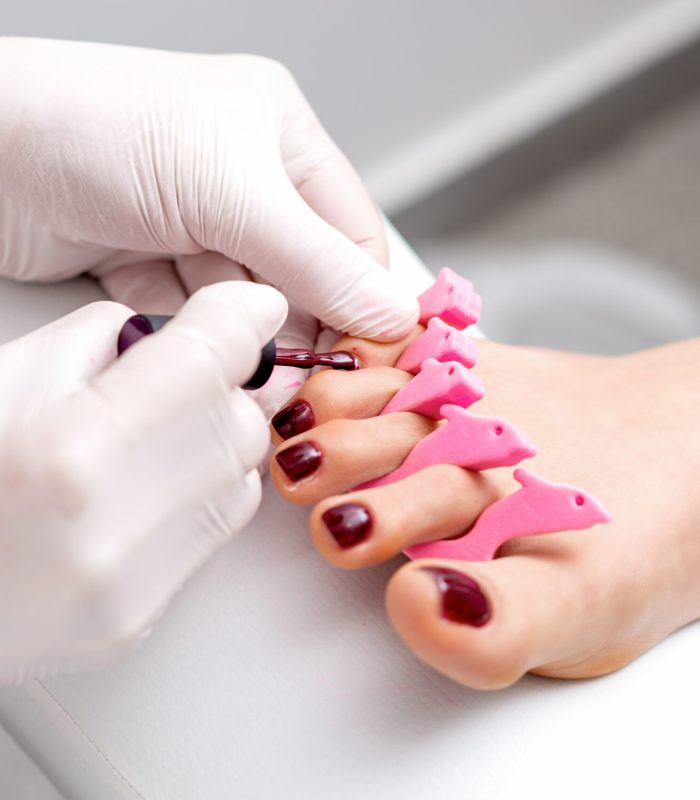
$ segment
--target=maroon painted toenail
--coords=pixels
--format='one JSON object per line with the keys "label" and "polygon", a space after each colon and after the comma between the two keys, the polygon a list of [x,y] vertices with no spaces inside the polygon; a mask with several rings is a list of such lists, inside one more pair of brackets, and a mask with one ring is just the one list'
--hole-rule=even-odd
{"label": "maroon painted toenail", "polygon": [[342,549],[348,549],[367,539],[372,529],[372,518],[368,510],[364,506],[354,503],[348,503],[339,505],[328,510],[322,515],[323,522]]}
{"label": "maroon painted toenail", "polygon": [[292,482],[296,482],[311,475],[318,469],[322,462],[322,453],[313,442],[303,442],[294,445],[278,453],[275,458],[277,462],[286,475]]}
{"label": "maroon painted toenail", "polygon": [[315,423],[315,419],[313,411],[309,403],[304,400],[299,400],[280,410],[272,419],[271,423],[278,435],[283,439],[288,439],[298,434],[305,432],[313,427]]}
{"label": "maroon painted toenail", "polygon": [[450,569],[437,567],[424,567],[423,570],[432,574],[435,578],[441,597],[441,613],[444,618],[452,622],[478,627],[485,625],[490,619],[490,608],[486,598],[475,581],[462,573]]}

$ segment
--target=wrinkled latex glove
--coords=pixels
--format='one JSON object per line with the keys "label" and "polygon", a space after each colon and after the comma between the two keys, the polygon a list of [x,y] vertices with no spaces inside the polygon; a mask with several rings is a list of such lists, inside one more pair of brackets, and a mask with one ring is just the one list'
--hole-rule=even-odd
{"label": "wrinkled latex glove", "polygon": [[133,310],[113,302],[97,302],[0,348],[0,563],[0,684],[57,671],[99,666],[139,642],[186,579],[252,517],[262,495],[257,467],[270,439],[260,407],[238,387],[250,377],[259,363],[261,346],[275,334],[287,314],[284,298],[273,289],[251,283],[231,282],[207,287],[196,293],[166,327],[136,344],[115,360],[117,333]]}
{"label": "wrinkled latex glove", "polygon": [[20,280],[53,281],[87,271],[101,279],[111,296],[143,312],[171,313],[200,285],[239,276],[244,268],[277,287],[292,302],[327,325],[360,336],[383,340],[399,338],[410,330],[417,317],[416,299],[379,266],[387,260],[383,223],[355,171],[327,135],[287,70],[274,61],[247,55],[194,55],[88,43],[0,38],[0,274]]}
{"label": "wrinkled latex glove", "polygon": [[[318,321],[298,307],[290,306],[288,316],[276,339],[280,346],[304,348],[321,352],[331,350],[342,334],[338,331],[327,327],[319,326]],[[388,238],[389,270],[400,278],[402,285],[415,298],[433,284],[435,277],[390,224],[387,226]],[[301,386],[307,376],[308,371],[296,368],[277,366],[274,370],[270,380],[260,389],[255,392],[256,399],[269,420]]]}

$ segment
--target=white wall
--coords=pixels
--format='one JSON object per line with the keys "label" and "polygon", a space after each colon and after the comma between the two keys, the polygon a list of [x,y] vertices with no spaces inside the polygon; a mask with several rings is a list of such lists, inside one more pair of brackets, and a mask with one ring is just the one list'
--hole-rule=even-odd
{"label": "white wall", "polygon": [[426,3],[407,0],[275,0],[83,0],[0,0],[0,29],[1,33],[122,42],[148,46],[207,51],[250,51],[277,57],[292,68],[331,132],[363,171],[376,170],[397,147],[405,147],[483,101],[650,7],[662,4],[663,0],[435,0]]}

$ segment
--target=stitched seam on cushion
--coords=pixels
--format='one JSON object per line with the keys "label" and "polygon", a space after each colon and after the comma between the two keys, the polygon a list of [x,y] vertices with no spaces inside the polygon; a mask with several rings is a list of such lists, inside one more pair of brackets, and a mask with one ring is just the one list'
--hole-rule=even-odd
{"label": "stitched seam on cushion", "polygon": [[36,682],[42,689],[78,733],[89,745],[107,767],[127,788],[134,798],[134,800],[147,800],[128,779],[112,762],[65,707],[42,681],[37,679]]}

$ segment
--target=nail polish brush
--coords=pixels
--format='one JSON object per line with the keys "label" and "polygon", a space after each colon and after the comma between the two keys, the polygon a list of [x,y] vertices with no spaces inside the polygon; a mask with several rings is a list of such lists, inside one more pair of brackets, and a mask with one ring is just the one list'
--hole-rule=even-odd
{"label": "nail polish brush", "polygon": [[[275,366],[290,366],[307,369],[318,366],[324,366],[341,370],[355,370],[360,368],[359,359],[352,353],[345,351],[318,353],[304,349],[278,347],[273,338],[262,348],[260,361],[255,373],[242,388],[255,389],[262,387],[269,379]],[[127,319],[120,331],[117,344],[117,351],[119,356],[132,345],[144,337],[160,330],[173,317],[166,315],[150,315],[138,314]]]}

